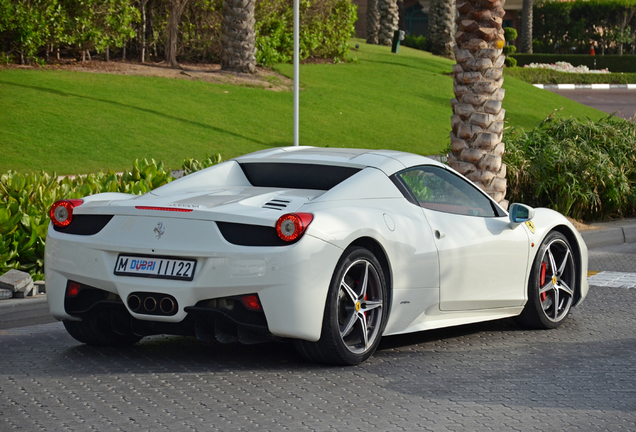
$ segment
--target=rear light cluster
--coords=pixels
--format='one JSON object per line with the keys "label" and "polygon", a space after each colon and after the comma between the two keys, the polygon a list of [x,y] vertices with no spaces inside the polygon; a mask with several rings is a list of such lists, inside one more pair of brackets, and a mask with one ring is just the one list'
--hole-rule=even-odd
{"label": "rear light cluster", "polygon": [[281,239],[288,242],[296,241],[302,236],[313,219],[313,215],[309,213],[292,213],[281,216],[276,223],[276,230],[279,237]]}
{"label": "rear light cluster", "polygon": [[72,222],[73,216],[73,209],[79,206],[83,203],[83,199],[71,199],[67,200],[61,200],[54,203],[50,210],[50,216],[51,220],[55,226],[60,227],[64,227],[68,226]]}

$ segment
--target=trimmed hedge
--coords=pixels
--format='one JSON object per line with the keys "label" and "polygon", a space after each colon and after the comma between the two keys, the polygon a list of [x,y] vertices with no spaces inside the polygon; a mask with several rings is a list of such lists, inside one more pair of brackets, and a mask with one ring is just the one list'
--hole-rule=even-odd
{"label": "trimmed hedge", "polygon": [[[550,64],[562,61],[568,62],[574,66],[584,65],[591,69],[607,69],[613,73],[625,72],[636,73],[636,55],[599,55],[593,56],[589,55],[565,54],[515,54],[510,55],[517,60],[518,66],[522,67],[527,64],[534,63],[545,63]],[[593,64],[596,59],[596,66]]]}
{"label": "trimmed hedge", "polygon": [[562,72],[546,69],[541,69],[517,67],[508,67],[504,69],[504,75],[516,78],[532,84],[636,84],[636,73],[628,73],[622,74],[618,73],[604,74],[587,74]]}

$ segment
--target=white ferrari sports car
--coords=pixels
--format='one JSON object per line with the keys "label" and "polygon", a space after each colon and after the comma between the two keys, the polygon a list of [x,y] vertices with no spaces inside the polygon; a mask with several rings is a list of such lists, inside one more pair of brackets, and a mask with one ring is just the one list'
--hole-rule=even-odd
{"label": "white ferrari sports car", "polygon": [[421,156],[395,151],[298,147],[265,150],[233,159],[181,178],[141,196],[109,192],[53,204],[46,244],[45,271],[50,311],[77,341],[97,345],[132,345],[148,334],[192,335],[206,341],[254,343],[273,339],[294,341],[301,355],[312,361],[337,364],[359,364],[374,353],[383,335],[392,335],[510,317],[525,328],[556,328],[587,294],[587,248],[579,233],[563,216],[551,210],[512,204],[508,213],[472,183],[442,163]]}

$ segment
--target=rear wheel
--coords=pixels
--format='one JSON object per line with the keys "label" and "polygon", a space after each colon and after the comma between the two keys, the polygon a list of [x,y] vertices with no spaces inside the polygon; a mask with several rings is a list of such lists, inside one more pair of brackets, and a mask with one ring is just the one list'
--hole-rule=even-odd
{"label": "rear wheel", "polygon": [[544,329],[552,329],[558,327],[565,319],[569,313],[574,300],[577,273],[576,264],[568,241],[562,233],[552,232],[545,239],[540,247],[532,268],[529,280],[528,293],[528,301],[521,315],[516,318],[517,322],[524,327]]}
{"label": "rear wheel", "polygon": [[330,286],[325,307],[321,336],[318,342],[296,341],[297,349],[307,360],[323,363],[350,365],[359,364],[371,356],[378,346],[387,316],[387,291],[384,274],[378,261],[373,254],[364,248],[354,247],[345,251],[336,268]]}
{"label": "rear wheel", "polygon": [[142,336],[131,334],[121,334],[117,333],[111,328],[95,320],[87,320],[77,321],[64,320],[63,323],[66,329],[71,336],[80,342],[90,345],[101,346],[126,346],[135,344],[141,340]]}

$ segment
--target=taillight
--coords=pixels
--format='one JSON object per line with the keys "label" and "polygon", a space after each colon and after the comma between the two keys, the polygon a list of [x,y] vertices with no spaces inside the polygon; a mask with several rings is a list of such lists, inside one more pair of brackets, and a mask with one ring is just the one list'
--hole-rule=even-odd
{"label": "taillight", "polygon": [[313,219],[313,215],[309,213],[292,213],[281,216],[276,223],[276,230],[278,235],[282,240],[290,242],[299,239],[303,234]]}
{"label": "taillight", "polygon": [[77,282],[69,281],[67,287],[67,294],[66,292],[67,297],[76,297],[79,293],[81,289],[81,285]]}
{"label": "taillight", "polygon": [[73,208],[80,206],[84,201],[81,199],[71,199],[67,200],[62,200],[55,202],[52,206],[50,210],[50,217],[53,224],[59,227],[64,227],[68,226],[71,222],[73,217]]}
{"label": "taillight", "polygon": [[261,309],[261,306],[257,295],[245,295],[241,297],[241,299],[246,308],[250,310],[257,311]]}

